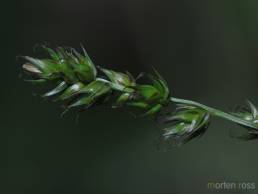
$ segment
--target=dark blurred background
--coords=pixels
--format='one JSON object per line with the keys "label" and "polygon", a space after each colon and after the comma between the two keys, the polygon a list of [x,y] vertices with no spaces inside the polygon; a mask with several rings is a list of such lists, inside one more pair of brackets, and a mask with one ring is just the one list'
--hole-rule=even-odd
{"label": "dark blurred background", "polygon": [[[227,110],[250,99],[258,105],[258,1],[254,0],[175,0],[171,1],[151,0],[47,0],[11,0],[2,3],[1,20],[1,83],[0,108],[1,180],[0,193],[7,194],[19,193],[48,194],[71,193],[76,194],[95,193],[128,194],[217,193],[218,190],[207,189],[207,182],[253,182],[258,188],[258,141],[240,141],[229,137],[230,131],[241,131],[241,128],[229,122],[214,118],[211,126],[203,137],[178,148],[171,148],[166,151],[158,149],[157,144],[159,136],[158,126],[148,118],[134,118],[122,111],[99,108],[83,113],[77,123],[73,114],[69,114],[63,118],[60,117],[61,110],[59,106],[33,95],[37,87],[24,82],[20,77],[22,60],[16,60],[17,55],[39,56],[33,50],[34,45],[47,42],[54,46],[71,46],[77,48],[82,43],[96,64],[122,71],[126,69],[135,75],[143,71],[150,72],[153,65],[167,79],[173,96],[199,101],[208,105]],[[257,190],[219,190],[220,193],[257,193]]]}

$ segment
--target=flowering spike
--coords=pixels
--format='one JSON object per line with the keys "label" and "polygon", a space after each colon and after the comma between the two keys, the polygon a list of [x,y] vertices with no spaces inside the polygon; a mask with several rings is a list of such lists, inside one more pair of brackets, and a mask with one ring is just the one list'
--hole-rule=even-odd
{"label": "flowering spike", "polygon": [[[244,108],[232,113],[227,113],[190,100],[180,99],[172,97],[165,79],[159,74],[157,70],[153,69],[154,75],[147,75],[149,81],[141,84],[138,79],[146,75],[142,73],[135,78],[128,72],[123,73],[99,67],[100,71],[98,75],[97,69],[82,45],[83,55],[72,48],[69,49],[61,47],[54,49],[49,48],[46,46],[41,46],[49,55],[49,59],[41,59],[25,56],[26,63],[22,66],[24,70],[29,75],[31,83],[46,83],[50,82],[55,84],[56,88],[46,93],[44,97],[54,97],[54,100],[64,102],[66,108],[63,114],[72,108],[76,108],[83,110],[98,104],[106,104],[113,108],[123,107],[136,108],[140,109],[143,116],[153,116],[165,126],[163,138],[180,144],[185,143],[194,138],[202,135],[208,127],[212,116],[220,117],[231,121],[247,128],[248,132],[247,139],[258,138],[258,112],[257,107],[248,101],[249,108]],[[165,108],[171,103],[176,105],[175,111],[167,114],[162,113]]]}

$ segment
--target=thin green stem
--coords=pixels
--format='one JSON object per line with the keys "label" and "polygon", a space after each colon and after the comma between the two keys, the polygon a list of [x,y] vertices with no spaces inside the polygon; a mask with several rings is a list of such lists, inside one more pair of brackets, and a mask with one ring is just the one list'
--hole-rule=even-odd
{"label": "thin green stem", "polygon": [[182,99],[171,97],[170,100],[171,102],[184,104],[196,106],[201,108],[209,112],[211,115],[223,118],[239,124],[242,125],[253,128],[257,129],[257,126],[254,124],[244,120],[240,118],[230,114],[214,108],[210,107],[207,106],[197,102],[189,100]]}

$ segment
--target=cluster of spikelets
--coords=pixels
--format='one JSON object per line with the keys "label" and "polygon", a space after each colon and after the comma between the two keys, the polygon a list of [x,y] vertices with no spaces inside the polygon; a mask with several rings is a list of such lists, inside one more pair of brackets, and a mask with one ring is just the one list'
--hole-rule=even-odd
{"label": "cluster of spikelets", "polygon": [[210,121],[210,114],[206,111],[200,108],[183,104],[179,104],[174,112],[163,115],[160,118],[162,124],[168,124],[168,128],[165,128],[165,133],[162,135],[167,139],[173,138],[176,144],[177,143],[183,143],[187,142],[193,138],[196,137],[201,136],[205,132],[209,125]]}
{"label": "cluster of spikelets", "polygon": [[[93,106],[103,104],[107,105],[113,108],[124,107],[132,107],[140,109],[142,116],[152,115],[156,117],[158,121],[166,125],[163,136],[167,139],[172,138],[180,143],[184,143],[195,137],[202,135],[207,128],[210,122],[211,113],[203,108],[192,104],[182,103],[175,103],[177,107],[174,112],[166,113],[162,113],[162,109],[168,106],[171,101],[169,89],[166,82],[156,70],[154,70],[154,75],[143,75],[148,78],[148,83],[139,83],[141,75],[135,78],[128,72],[124,73],[118,72],[100,67],[96,67],[83,47],[83,55],[75,50],[76,49],[59,47],[54,50],[45,46],[41,46],[48,54],[50,58],[42,59],[34,58],[27,56],[23,57],[28,61],[22,67],[30,77],[30,81],[35,83],[50,82],[55,85],[54,89],[44,94],[43,97],[64,102],[65,108],[65,112],[72,108],[76,108],[80,110],[84,110]],[[246,122],[251,122],[257,124],[258,116],[256,107],[250,103],[250,110],[244,109],[236,113],[232,113],[235,117]],[[249,129],[249,136],[253,138],[257,136],[257,129]]]}
{"label": "cluster of spikelets", "polygon": [[231,113],[231,114],[244,121],[248,123],[250,123],[252,124],[251,128],[250,126],[241,125],[244,127],[248,130],[248,133],[238,138],[248,140],[257,139],[258,137],[258,107],[255,106],[252,102],[248,101],[247,100],[248,107],[242,106],[237,107],[236,111]]}
{"label": "cluster of spikelets", "polygon": [[[99,67],[96,68],[84,49],[83,48],[84,54],[83,55],[72,49],[65,49],[61,47],[57,48],[55,51],[47,47],[43,47],[49,54],[51,58],[49,59],[38,59],[26,56],[24,57],[28,62],[23,65],[23,69],[33,77],[33,82],[46,82],[51,81],[56,83],[56,87],[42,96],[47,97],[53,97],[57,100],[66,101],[67,103],[66,109],[79,107],[84,109],[100,103],[107,103],[112,102],[112,107],[129,106],[137,107],[145,110],[144,115],[150,115],[158,112],[162,107],[168,103],[169,97],[169,91],[165,80],[156,72],[155,76],[149,75],[150,83],[148,84],[136,84],[136,80],[129,72],[123,73],[110,70]],[[97,68],[101,73],[101,74],[97,72]]]}

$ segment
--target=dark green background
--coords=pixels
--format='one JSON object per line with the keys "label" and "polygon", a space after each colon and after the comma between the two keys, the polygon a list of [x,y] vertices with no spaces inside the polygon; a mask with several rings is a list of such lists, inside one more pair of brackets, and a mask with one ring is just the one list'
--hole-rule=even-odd
{"label": "dark green background", "polygon": [[[79,123],[75,123],[75,115],[69,114],[64,118],[60,118],[61,110],[58,105],[33,96],[36,87],[24,82],[19,77],[22,61],[16,59],[16,55],[35,55],[32,48],[37,43],[49,42],[53,45],[65,45],[77,48],[82,42],[96,64],[119,70],[128,70],[135,75],[142,71],[150,72],[153,65],[166,78],[174,96],[199,101],[208,105],[228,110],[238,104],[244,103],[247,98],[258,104],[258,0],[175,0],[171,1],[151,0],[19,0],[2,3],[1,20],[1,83],[0,108],[1,180],[0,193],[7,194],[34,194],[95,193],[128,194],[217,193],[217,190],[207,190],[207,182],[254,182],[258,188],[258,141],[244,142],[229,137],[229,131],[240,131],[241,128],[228,122],[215,118],[207,133],[200,140],[195,140],[179,148],[173,148],[165,152],[157,148],[159,133],[158,128],[154,122],[147,118],[135,119],[123,111],[99,108],[83,113],[80,117]],[[257,189],[252,191],[240,190],[220,191],[220,193],[257,193]]]}

